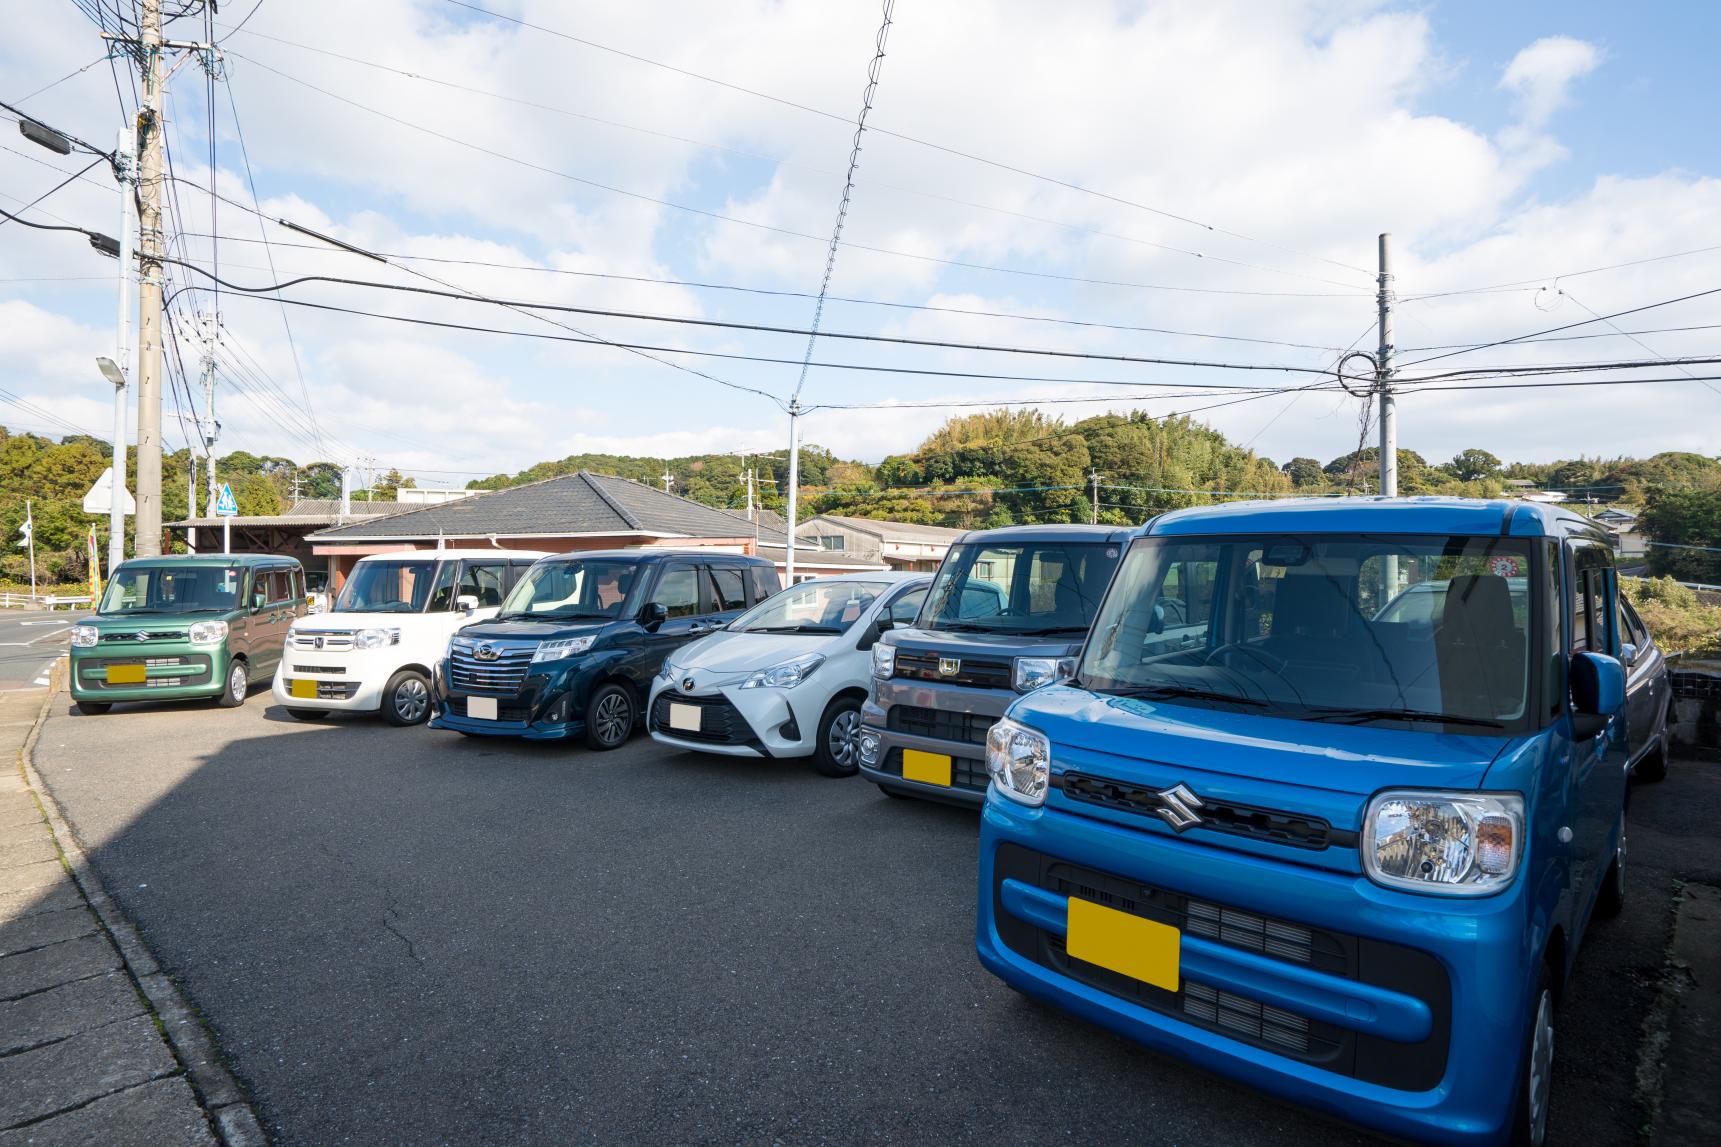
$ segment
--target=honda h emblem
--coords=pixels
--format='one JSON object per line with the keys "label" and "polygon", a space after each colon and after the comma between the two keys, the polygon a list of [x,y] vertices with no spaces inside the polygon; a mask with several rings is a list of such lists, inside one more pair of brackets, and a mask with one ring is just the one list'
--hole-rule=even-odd
{"label": "honda h emblem", "polygon": [[961,662],[959,658],[939,657],[938,670],[940,676],[948,677],[957,675],[961,668]]}
{"label": "honda h emblem", "polygon": [[1184,785],[1180,783],[1171,788],[1157,793],[1162,805],[1156,811],[1173,829],[1179,832],[1202,822],[1202,816],[1194,810],[1204,807],[1200,798]]}
{"label": "honda h emblem", "polygon": [[320,635],[313,639],[314,648],[321,651],[324,647],[325,638]]}
{"label": "honda h emblem", "polygon": [[481,644],[474,650],[473,655],[476,660],[489,662],[497,660],[499,656],[497,649],[491,644]]}

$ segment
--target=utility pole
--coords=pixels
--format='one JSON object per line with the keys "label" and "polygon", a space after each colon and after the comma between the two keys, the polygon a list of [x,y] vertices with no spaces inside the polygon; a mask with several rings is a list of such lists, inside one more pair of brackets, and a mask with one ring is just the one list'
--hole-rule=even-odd
{"label": "utility pole", "polygon": [[785,579],[786,586],[793,587],[795,576],[796,538],[795,533],[797,522],[799,470],[799,420],[802,410],[798,397],[791,398],[788,408],[790,427],[788,487],[787,492],[787,513]]}
{"label": "utility pole", "polygon": [[161,484],[162,472],[161,411],[163,355],[162,311],[163,306],[161,194],[162,190],[164,121],[162,114],[163,57],[161,0],[141,0],[139,31],[143,77],[138,127],[139,144],[140,248],[137,495],[134,553],[141,557],[158,556],[161,551]]}
{"label": "utility pole", "polygon": [[135,242],[137,231],[136,189],[137,185],[135,126],[118,131],[115,154],[115,173],[121,201],[118,308],[116,347],[117,378],[111,380],[115,385],[108,557],[109,577],[123,559],[125,527],[125,498],[127,470],[127,381],[131,365],[132,286],[134,281]]}
{"label": "utility pole", "polygon": [[1391,233],[1381,233],[1378,242],[1379,274],[1378,281],[1379,343],[1377,354],[1377,383],[1379,402],[1379,459],[1380,491],[1383,496],[1397,496],[1397,433],[1392,360],[1394,351],[1393,310],[1394,295],[1391,265]]}
{"label": "utility pole", "polygon": [[1092,501],[1091,524],[1097,524],[1099,505],[1099,490],[1100,476],[1096,469],[1091,469],[1089,477],[1092,487]]}
{"label": "utility pole", "polygon": [[666,461],[665,463],[664,473],[660,476],[660,480],[663,484],[664,492],[667,494],[672,493],[673,479],[673,475],[670,473]]}
{"label": "utility pole", "polygon": [[215,417],[214,408],[215,373],[216,369],[215,349],[219,319],[218,313],[203,313],[199,318],[202,352],[201,366],[205,400],[204,415],[198,422],[208,461],[206,481],[206,506],[214,507],[218,497],[217,479],[214,462],[214,447],[219,435],[220,425]]}

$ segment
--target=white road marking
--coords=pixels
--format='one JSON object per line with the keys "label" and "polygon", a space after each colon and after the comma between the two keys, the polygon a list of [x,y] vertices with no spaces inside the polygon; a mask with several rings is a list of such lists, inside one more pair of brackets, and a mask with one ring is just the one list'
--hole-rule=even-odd
{"label": "white road marking", "polygon": [[41,641],[49,639],[54,637],[61,633],[67,632],[73,626],[65,625],[56,630],[51,631],[22,644],[33,645]]}

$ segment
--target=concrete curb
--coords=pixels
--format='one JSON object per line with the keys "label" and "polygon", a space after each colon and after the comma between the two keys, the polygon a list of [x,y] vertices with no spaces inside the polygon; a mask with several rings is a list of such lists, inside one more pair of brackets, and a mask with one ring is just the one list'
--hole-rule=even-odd
{"label": "concrete curb", "polygon": [[119,952],[129,975],[155,1014],[156,1020],[224,1147],[264,1147],[268,1142],[249,1100],[223,1062],[204,1023],[178,988],[162,971],[135,928],[109,896],[47,785],[34,766],[33,754],[53,704],[63,696],[64,661],[54,664],[46,696],[20,752],[21,766],[80,890]]}

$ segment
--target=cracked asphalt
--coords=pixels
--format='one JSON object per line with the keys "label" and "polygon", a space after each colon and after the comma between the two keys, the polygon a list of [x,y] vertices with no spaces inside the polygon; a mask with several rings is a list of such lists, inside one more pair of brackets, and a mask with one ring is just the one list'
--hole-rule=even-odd
{"label": "cracked asphalt", "polygon": [[[55,706],[36,760],[107,884],[164,965],[202,1012],[276,1142],[293,1144],[666,1142],[1353,1143],[1367,1138],[1149,1052],[1012,993],[978,967],[972,945],[977,824],[971,812],[885,798],[865,782],[827,780],[794,763],[740,762],[664,750],[642,737],[611,754],[390,728],[367,718],[296,724],[259,692],[236,712],[201,704],[127,708],[89,719]],[[1624,919],[1593,929],[1561,1017],[1553,1131],[1595,1142],[1631,1142],[1642,1118],[1631,1093],[1640,1034],[1667,938],[1670,881],[1691,866],[1721,815],[1721,768],[1690,764],[1635,797],[1633,903]]]}

